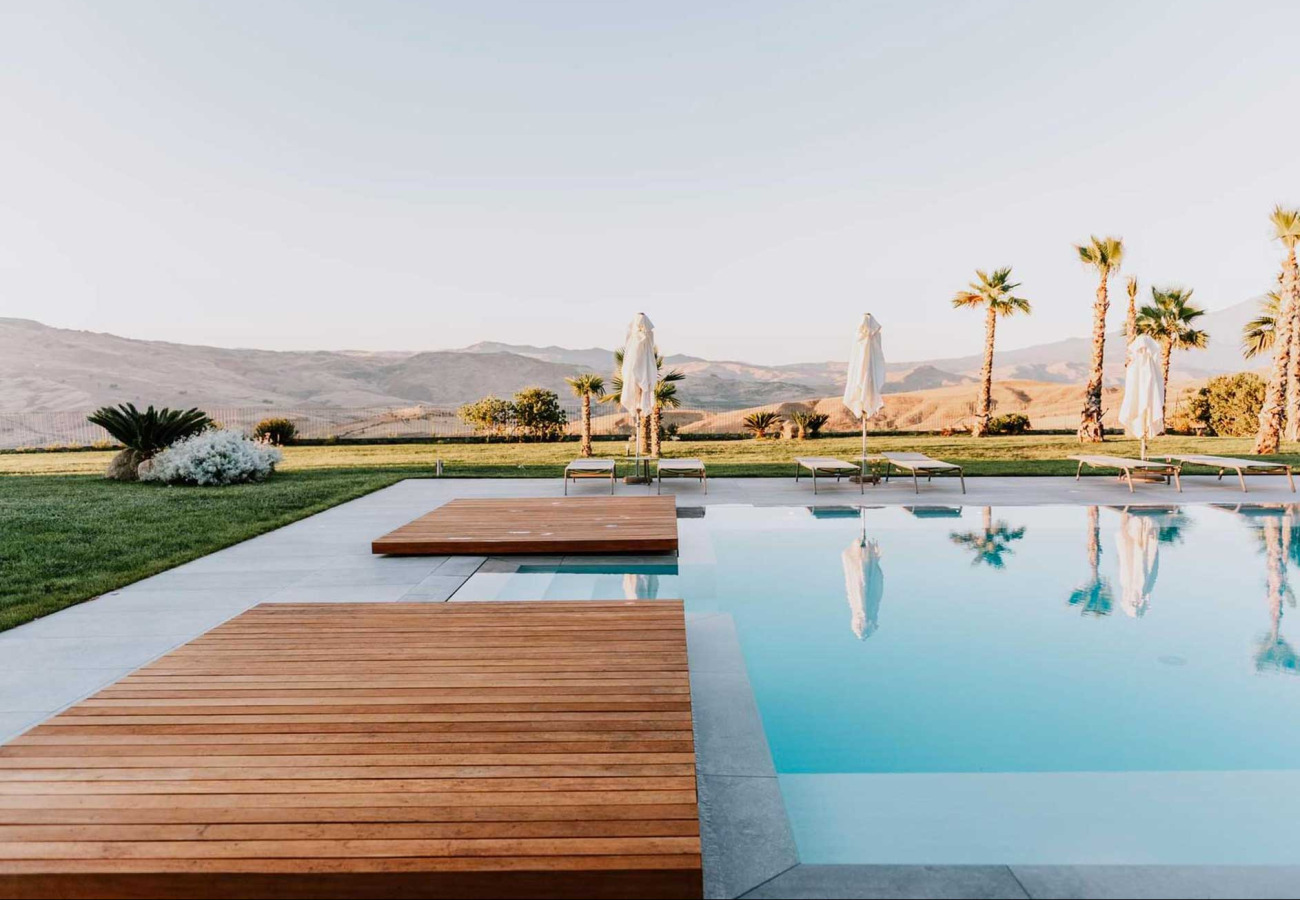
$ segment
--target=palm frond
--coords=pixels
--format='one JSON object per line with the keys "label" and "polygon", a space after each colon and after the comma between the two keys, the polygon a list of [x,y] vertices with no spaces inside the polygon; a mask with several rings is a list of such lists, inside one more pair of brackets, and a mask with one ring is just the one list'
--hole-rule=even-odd
{"label": "palm frond", "polygon": [[1289,249],[1293,249],[1300,239],[1300,209],[1286,208],[1277,204],[1270,217],[1274,232],[1274,237],[1279,240]]}

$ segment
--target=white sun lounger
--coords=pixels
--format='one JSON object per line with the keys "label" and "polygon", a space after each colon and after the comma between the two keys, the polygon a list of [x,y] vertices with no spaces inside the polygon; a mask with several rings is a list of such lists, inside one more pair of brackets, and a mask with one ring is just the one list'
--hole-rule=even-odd
{"label": "white sun lounger", "polygon": [[[861,466],[838,459],[826,457],[796,457],[795,481],[798,482],[803,471],[811,472],[814,492],[817,493],[817,479],[819,475],[826,476],[834,475],[837,482],[845,475],[860,475],[862,470]],[[864,479],[859,478],[860,492],[864,492]]]}
{"label": "white sun lounger", "polygon": [[1181,463],[1162,462],[1153,460],[1144,460],[1104,455],[1073,455],[1068,458],[1079,463],[1076,475],[1076,482],[1080,477],[1084,466],[1117,469],[1127,482],[1130,492],[1134,492],[1133,472],[1159,476],[1172,481],[1181,494]]}
{"label": "white sun lounger", "polygon": [[956,475],[960,481],[962,493],[966,493],[963,468],[959,465],[935,459],[919,452],[890,452],[864,458],[880,460],[885,463],[884,481],[888,481],[894,468],[910,473],[914,482],[914,491],[919,494],[919,476],[925,476],[928,482],[937,474]]}
{"label": "white sun lounger", "polygon": [[707,493],[707,475],[704,463],[699,458],[687,458],[665,459],[661,458],[656,463],[658,493],[662,494],[662,480],[665,475],[672,477],[696,477],[702,484],[706,495]]}
{"label": "white sun lounger", "polygon": [[564,468],[564,492],[566,497],[570,479],[576,482],[580,478],[608,478],[610,483],[610,494],[614,493],[616,477],[616,463],[614,459],[601,458],[575,459]]}
{"label": "white sun lounger", "polygon": [[1221,481],[1226,471],[1233,470],[1237,473],[1242,492],[1247,494],[1246,475],[1286,475],[1291,492],[1296,493],[1292,467],[1288,464],[1258,459],[1254,460],[1210,455],[1168,455],[1167,460],[1218,469],[1218,477]]}

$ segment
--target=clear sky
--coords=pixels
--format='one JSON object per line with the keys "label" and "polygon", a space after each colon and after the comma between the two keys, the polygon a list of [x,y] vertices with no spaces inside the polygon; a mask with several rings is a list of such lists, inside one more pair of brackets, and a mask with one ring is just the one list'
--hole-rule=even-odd
{"label": "clear sky", "polygon": [[1266,221],[1273,203],[1300,204],[1299,2],[835,2],[746,0],[377,2],[0,0],[0,315],[146,338],[279,349],[439,349],[480,340],[614,346],[634,311],[651,315],[665,351],[772,363],[843,357],[859,313],[872,310],[886,327],[886,355],[894,361],[979,351],[981,316],[948,305],[976,268],[1011,264],[1036,312],[1001,329],[1001,348],[1087,333],[1094,282],[1070,249],[1091,232],[1123,235],[1132,270],[1146,282],[1191,284],[1205,307],[1221,308],[1270,289],[1281,255]]}

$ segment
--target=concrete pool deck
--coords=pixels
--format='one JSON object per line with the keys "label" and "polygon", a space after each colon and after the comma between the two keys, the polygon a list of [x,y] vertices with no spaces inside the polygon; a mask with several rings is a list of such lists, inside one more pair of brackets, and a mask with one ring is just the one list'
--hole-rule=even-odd
{"label": "concrete pool deck", "polygon": [[[497,562],[482,556],[376,557],[369,541],[456,497],[559,497],[563,491],[559,479],[430,479],[408,480],[0,635],[0,740],[7,739],[259,602],[324,602],[447,601],[477,571]],[[729,617],[705,613],[688,618],[708,896],[766,897],[1199,896],[1296,896],[1300,891],[1300,868],[1072,866],[799,866],[763,733]],[[713,479],[707,496],[695,482],[673,482],[665,488],[684,507],[742,504],[765,506],[967,506],[1300,503],[1281,477],[1255,478],[1244,496],[1234,481],[1188,475],[1181,494],[1163,484],[1139,484],[1135,494],[1111,476],[1083,478],[971,478],[964,497],[954,481],[937,481],[914,494],[910,480],[870,487],[861,495],[856,484],[825,482],[814,497],[810,484],[789,479]],[[619,495],[645,496],[647,488],[619,485]]]}

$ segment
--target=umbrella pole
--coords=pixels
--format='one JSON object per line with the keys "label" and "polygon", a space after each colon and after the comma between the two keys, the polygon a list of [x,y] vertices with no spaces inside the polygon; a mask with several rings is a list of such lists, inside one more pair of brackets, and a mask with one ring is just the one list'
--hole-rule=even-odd
{"label": "umbrella pole", "polygon": [[1141,439],[1140,446],[1141,459],[1145,461],[1147,458],[1147,439],[1144,433]]}

